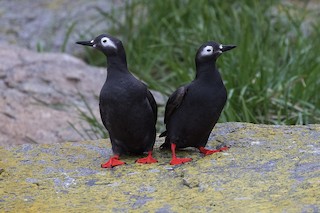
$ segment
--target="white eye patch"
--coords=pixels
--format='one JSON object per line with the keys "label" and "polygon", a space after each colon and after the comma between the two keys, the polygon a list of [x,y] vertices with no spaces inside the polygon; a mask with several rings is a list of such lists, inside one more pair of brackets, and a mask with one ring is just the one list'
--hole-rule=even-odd
{"label": "white eye patch", "polygon": [[117,48],[114,42],[112,41],[107,37],[105,37],[101,38],[101,41],[100,41],[103,46],[106,47],[111,47],[115,49],[117,49]]}
{"label": "white eye patch", "polygon": [[206,56],[214,54],[213,53],[213,47],[211,46],[207,46],[205,47],[204,47],[200,54],[202,56]]}

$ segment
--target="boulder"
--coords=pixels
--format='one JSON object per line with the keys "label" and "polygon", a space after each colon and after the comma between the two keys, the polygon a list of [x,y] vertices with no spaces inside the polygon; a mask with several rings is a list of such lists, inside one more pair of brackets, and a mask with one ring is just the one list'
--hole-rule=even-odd
{"label": "boulder", "polygon": [[[58,53],[38,53],[15,46],[3,44],[0,44],[0,56],[1,60],[0,69],[0,145],[31,143],[53,143],[67,141],[78,141],[84,139],[71,127],[70,123],[74,125],[78,130],[84,131],[90,128],[88,124],[82,121],[79,117],[79,109],[89,114],[88,110],[85,103],[89,105],[97,119],[100,120],[97,97],[106,78],[107,72],[105,68],[100,68],[89,66],[82,61],[70,55]],[[157,101],[163,104],[164,100],[160,93],[153,92]],[[82,132],[84,136],[87,133]]]}
{"label": "boulder", "polygon": [[2,61],[0,65],[0,129],[1,133],[0,138],[0,145],[9,144],[36,143],[54,143],[67,140],[74,141],[82,140],[81,138],[71,127],[68,122],[76,124],[79,123],[78,113],[76,107],[83,108],[84,104],[78,92],[82,94],[97,114],[98,108],[97,96],[107,74],[105,69],[90,67],[80,60],[67,54],[47,53],[38,53],[14,46],[1,44],[0,47],[0,57]]}

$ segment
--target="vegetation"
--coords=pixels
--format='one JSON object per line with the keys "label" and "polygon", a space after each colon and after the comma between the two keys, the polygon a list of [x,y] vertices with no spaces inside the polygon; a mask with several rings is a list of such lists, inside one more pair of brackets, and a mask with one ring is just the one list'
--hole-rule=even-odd
{"label": "vegetation", "polygon": [[[102,8],[97,8],[104,20],[110,23],[111,28],[105,31],[122,39],[126,49],[128,62],[130,70],[143,80],[148,83],[150,88],[169,95],[178,87],[191,81],[195,74],[194,56],[199,46],[205,41],[212,40],[227,44],[236,44],[237,48],[227,53],[218,60],[218,65],[229,94],[228,101],[220,120],[221,122],[236,121],[271,124],[299,124],[320,123],[320,96],[318,91],[320,83],[320,57],[317,49],[320,45],[320,16],[317,10],[307,9],[307,4],[278,1],[257,1],[179,0],[175,1],[169,0],[135,0],[106,13]],[[100,53],[87,49],[86,58],[90,64],[105,66],[105,58]],[[95,37],[100,32],[86,32],[86,37],[90,34]]]}

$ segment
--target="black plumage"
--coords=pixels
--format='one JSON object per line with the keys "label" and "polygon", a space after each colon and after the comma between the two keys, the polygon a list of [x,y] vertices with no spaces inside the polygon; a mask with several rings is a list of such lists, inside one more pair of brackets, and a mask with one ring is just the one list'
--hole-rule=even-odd
{"label": "black plumage", "polygon": [[148,151],[148,156],[137,160],[138,163],[153,163],[157,162],[152,156],[152,151],[155,141],[156,134],[157,106],[153,96],[144,84],[133,76],[128,70],[127,65],[125,50],[120,40],[111,36],[103,33],[91,41],[80,41],[76,44],[91,46],[100,51],[107,57],[107,78],[101,90],[99,98],[100,115],[103,123],[109,133],[110,138],[114,155],[110,160],[100,166],[108,168],[124,164],[124,162],[119,160],[119,156],[123,154],[141,154]]}
{"label": "black plumage", "polygon": [[195,147],[199,149],[201,153],[207,155],[227,149],[227,146],[217,150],[209,150],[205,148],[210,134],[213,128],[217,122],[223,109],[227,99],[227,92],[219,72],[216,66],[216,59],[224,52],[237,47],[233,45],[222,45],[215,42],[207,42],[198,49],[195,60],[196,66],[196,77],[191,83],[177,89],[170,97],[166,105],[164,122],[166,125],[166,131],[161,134],[159,137],[166,136],[165,143],[160,147],[167,148],[171,147],[172,153],[172,159],[170,164],[179,164],[191,161],[191,158],[177,158],[175,152],[175,148]]}

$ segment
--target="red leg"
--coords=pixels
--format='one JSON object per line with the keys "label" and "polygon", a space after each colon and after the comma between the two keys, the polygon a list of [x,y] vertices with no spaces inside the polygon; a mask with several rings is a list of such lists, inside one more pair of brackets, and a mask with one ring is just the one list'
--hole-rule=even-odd
{"label": "red leg", "polygon": [[101,165],[102,168],[110,168],[121,165],[125,164],[125,162],[119,160],[119,155],[115,155],[109,159],[106,163],[102,164]]}
{"label": "red leg", "polygon": [[211,150],[207,149],[203,147],[200,147],[198,148],[200,152],[204,154],[205,155],[210,155],[217,152],[221,152],[229,149],[229,147],[227,146],[223,147],[219,148],[221,149]]}
{"label": "red leg", "polygon": [[146,164],[157,163],[158,161],[154,158],[152,156],[152,151],[150,151],[149,150],[148,155],[147,157],[141,158],[137,160],[136,159],[136,163],[141,163]]}
{"label": "red leg", "polygon": [[177,158],[176,155],[175,151],[176,147],[176,144],[171,143],[172,159],[170,163],[172,165],[177,165],[182,164],[188,162],[189,162],[193,159],[191,158]]}

